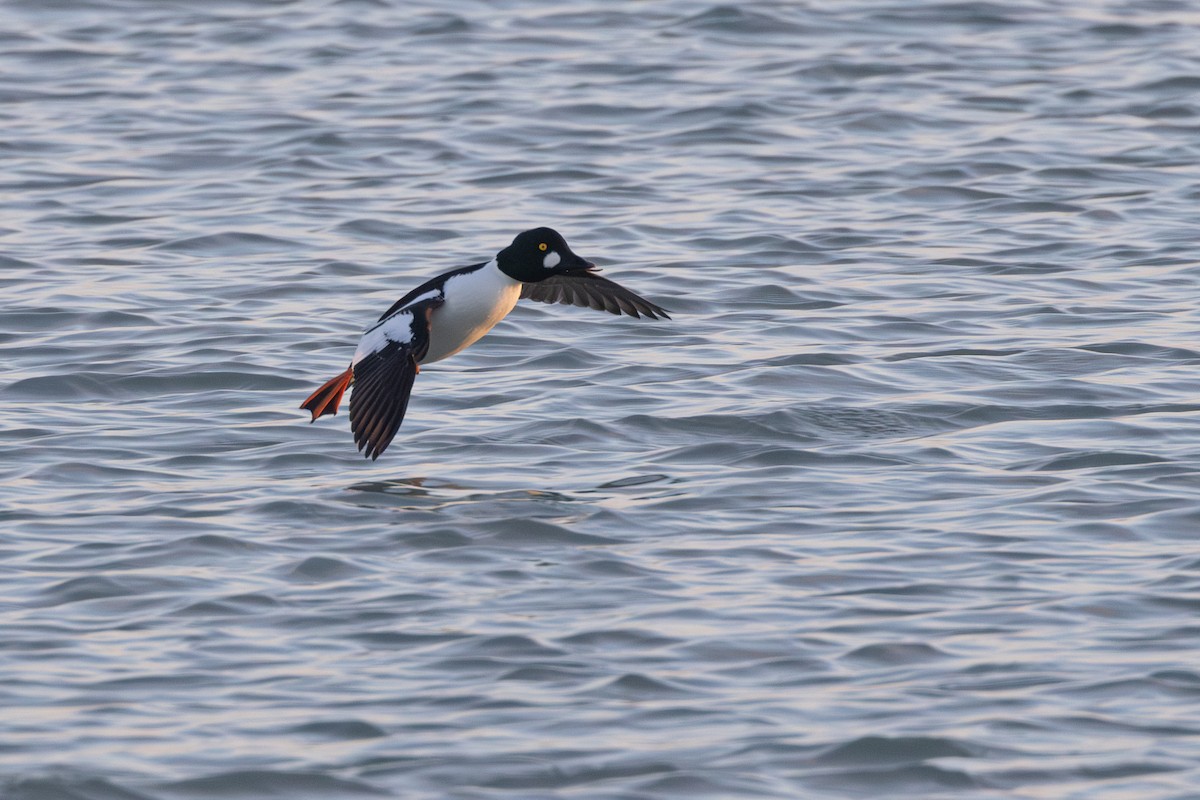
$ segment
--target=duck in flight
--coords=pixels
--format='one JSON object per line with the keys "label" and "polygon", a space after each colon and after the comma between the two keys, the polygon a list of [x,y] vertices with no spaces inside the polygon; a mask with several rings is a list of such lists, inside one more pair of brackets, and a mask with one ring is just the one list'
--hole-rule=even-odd
{"label": "duck in flight", "polygon": [[545,226],[518,234],[511,244],[489,261],[448,271],[425,282],[400,299],[363,333],[349,367],[311,394],[299,407],[311,411],[313,421],[324,415],[336,413],[343,394],[353,385],[350,401],[350,423],[357,448],[373,461],[389,446],[403,420],[419,366],[451,357],[479,339],[513,309],[519,299],[576,305],[630,316],[669,319],[666,310],[599,274],[596,266],[573,252],[559,233]]}

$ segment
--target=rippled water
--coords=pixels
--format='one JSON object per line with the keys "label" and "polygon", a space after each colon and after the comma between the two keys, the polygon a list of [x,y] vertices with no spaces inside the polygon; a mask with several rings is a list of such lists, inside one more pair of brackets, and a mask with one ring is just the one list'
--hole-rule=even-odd
{"label": "rippled water", "polygon": [[[0,388],[0,796],[13,800],[191,800],[195,798],[1138,798],[1200,798],[1200,370],[1196,228],[1200,183],[1200,15],[1185,2],[600,2],[140,2],[136,0],[11,0],[0,36],[0,346],[6,371]],[[490,256],[519,229],[551,224],[615,278],[676,312],[659,325],[560,306],[524,306],[471,350],[422,372],[401,437],[376,464],[355,453],[344,414],[309,427],[299,400],[346,364],[362,326],[426,276]]]}

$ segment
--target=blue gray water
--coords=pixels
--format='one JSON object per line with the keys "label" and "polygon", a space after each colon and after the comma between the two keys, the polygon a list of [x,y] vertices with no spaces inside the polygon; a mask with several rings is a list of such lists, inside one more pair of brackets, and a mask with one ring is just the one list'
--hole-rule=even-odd
{"label": "blue gray water", "polygon": [[[964,2],[524,2],[8,0],[0,33],[0,229],[0,796],[8,800],[258,800],[262,798],[1073,798],[1200,799],[1200,262],[1196,250],[1200,175],[1200,15],[1175,0]],[[524,227],[551,224],[613,277],[677,312],[661,324],[557,306],[522,307],[473,349],[422,372],[401,437],[376,464],[355,453],[344,414],[310,426],[297,403],[347,363],[362,326],[426,276],[488,257]]]}

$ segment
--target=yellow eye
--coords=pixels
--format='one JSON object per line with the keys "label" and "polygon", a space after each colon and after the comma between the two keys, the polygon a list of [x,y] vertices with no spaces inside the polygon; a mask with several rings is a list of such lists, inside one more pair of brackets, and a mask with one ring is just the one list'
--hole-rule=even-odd
{"label": "yellow eye", "polygon": [[538,245],[538,249],[543,252],[547,250],[547,246],[548,247],[546,243],[541,243]]}

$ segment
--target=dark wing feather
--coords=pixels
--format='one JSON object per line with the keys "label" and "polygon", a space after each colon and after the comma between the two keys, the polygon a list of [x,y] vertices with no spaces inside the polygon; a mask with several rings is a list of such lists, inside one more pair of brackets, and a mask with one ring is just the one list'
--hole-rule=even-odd
{"label": "dark wing feather", "polygon": [[355,365],[355,383],[350,401],[350,423],[357,448],[368,458],[377,459],[393,439],[403,419],[417,372],[417,363],[410,348],[403,345],[394,344],[364,358]]}
{"label": "dark wing feather", "polygon": [[389,342],[382,348],[365,356],[354,365],[354,386],[350,402],[350,422],[356,445],[365,456],[375,460],[393,440],[404,418],[420,361],[428,351],[430,314],[443,300],[437,298],[412,306],[412,336],[409,342]]}
{"label": "dark wing feather", "polygon": [[521,297],[541,302],[568,304],[619,314],[624,313],[634,317],[646,316],[652,319],[670,319],[666,310],[622,286],[587,269],[580,269],[557,274],[536,283],[525,283],[522,287]]}

